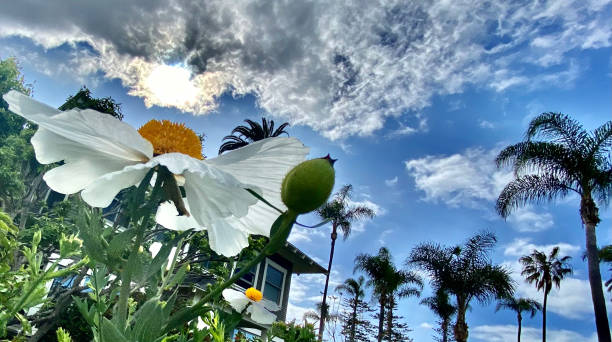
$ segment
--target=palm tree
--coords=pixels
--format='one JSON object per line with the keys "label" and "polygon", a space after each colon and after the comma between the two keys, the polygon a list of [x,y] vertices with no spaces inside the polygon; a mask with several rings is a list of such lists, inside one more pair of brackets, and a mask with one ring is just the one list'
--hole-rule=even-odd
{"label": "palm tree", "polygon": [[454,337],[459,342],[466,342],[468,337],[468,327],[465,317],[470,302],[473,298],[482,303],[487,303],[494,297],[500,298],[512,295],[514,288],[509,271],[501,266],[492,264],[488,256],[496,241],[495,236],[487,231],[471,237],[463,246],[445,247],[432,243],[424,243],[416,246],[412,251],[407,263],[418,265],[431,276],[434,287],[442,289],[455,296],[457,308],[457,317],[454,327]]}
{"label": "palm tree", "polygon": [[[330,220],[332,225],[331,242],[331,246],[329,260],[323,294],[323,308],[327,299],[328,288],[332,265],[338,228],[342,231],[344,241],[350,235],[351,231],[352,222],[368,217],[373,219],[375,212],[371,208],[364,206],[355,206],[350,204],[352,185],[349,184],[342,187],[339,192],[334,195],[333,199],[317,210],[317,214],[323,219]],[[322,342],[323,333],[326,320],[320,320],[319,325],[319,332],[318,339]],[[322,311],[324,316],[326,311]]]}
{"label": "palm tree", "polygon": [[442,336],[442,342],[448,342],[449,340],[448,334],[451,321],[452,317],[456,314],[457,310],[455,306],[450,303],[449,298],[448,292],[443,289],[438,288],[433,296],[425,298],[421,301],[421,304],[426,305],[440,318],[440,326],[439,330]]}
{"label": "palm tree", "polygon": [[365,290],[366,285],[364,276],[360,276],[356,279],[350,278],[346,279],[343,284],[337,286],[335,290],[341,293],[347,294],[351,297],[349,299],[349,303],[351,310],[351,317],[348,323],[350,332],[349,337],[349,342],[355,342],[356,327],[358,323],[358,311],[359,305],[362,301],[365,296]]}
{"label": "palm tree", "polygon": [[387,336],[388,342],[393,342],[393,312],[396,307],[398,299],[414,296],[420,296],[423,285],[423,281],[420,276],[413,272],[401,270],[397,270],[392,263],[387,266],[387,274],[384,279],[386,289],[385,289],[388,296],[387,307]]}
{"label": "palm tree", "polygon": [[[556,113],[544,113],[531,120],[526,133],[526,140],[508,147],[501,151],[496,160],[498,167],[505,165],[513,165],[515,177],[502,191],[497,201],[497,210],[504,218],[510,215],[512,210],[529,202],[540,202],[564,197],[572,191],[580,195],[580,215],[585,231],[589,279],[599,341],[610,341],[611,338],[604,297],[599,262],[595,228],[600,221],[595,198],[601,205],[606,205],[612,188],[612,162],[610,156],[612,145],[612,121],[608,121],[592,132],[588,132],[576,121],[564,114]],[[537,137],[542,137],[547,141],[532,141]]]}
{"label": "palm tree", "polygon": [[[373,287],[373,296],[378,300],[379,306],[379,319],[377,341],[381,342],[384,336],[384,321],[386,316],[384,311],[388,308],[392,310],[395,305],[395,297],[402,296],[417,295],[422,287],[422,280],[414,273],[397,270],[392,260],[389,250],[385,247],[381,247],[377,255],[359,254],[355,259],[355,266],[354,271],[361,270],[369,277],[368,284]],[[407,286],[410,284],[416,284],[419,289]],[[387,335],[391,336],[392,331],[390,328]]]}
{"label": "palm tree", "polygon": [[[218,154],[243,147],[253,142],[265,139],[266,138],[279,136],[283,134],[288,134],[285,130],[289,123],[283,123],[275,130],[273,120],[267,121],[266,118],[262,118],[262,125],[249,119],[244,120],[250,127],[242,125],[238,126],[232,130],[231,135],[226,136],[222,139],[225,141],[220,147]],[[238,136],[233,134],[238,133]]]}
{"label": "palm tree", "polygon": [[521,337],[522,319],[522,312],[529,312],[531,317],[533,318],[537,312],[537,311],[542,310],[542,306],[536,301],[532,299],[526,298],[521,298],[510,297],[502,299],[496,306],[496,312],[503,308],[511,310],[517,313],[518,326],[518,330],[517,341],[520,342]]}
{"label": "palm tree", "polygon": [[567,275],[572,273],[572,270],[568,263],[571,258],[569,255],[558,259],[559,247],[554,247],[548,256],[543,252],[535,250],[529,255],[521,257],[519,261],[523,264],[523,268],[521,275],[525,276],[528,283],[535,283],[536,289],[544,291],[544,297],[542,313],[543,313],[542,341],[546,342],[546,318],[547,298],[552,288],[553,284],[558,288],[562,279]]}

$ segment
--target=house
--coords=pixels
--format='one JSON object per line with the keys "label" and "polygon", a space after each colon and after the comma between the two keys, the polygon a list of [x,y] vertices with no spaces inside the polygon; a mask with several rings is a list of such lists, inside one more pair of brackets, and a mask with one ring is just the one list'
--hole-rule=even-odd
{"label": "house", "polygon": [[[327,270],[290,243],[286,242],[284,246],[276,253],[268,257],[237,281],[233,286],[235,290],[244,291],[252,286],[262,292],[264,300],[271,301],[279,305],[281,309],[277,313],[277,321],[286,321],[287,311],[292,275],[311,274],[325,274]],[[266,342],[266,332],[269,327],[255,322],[248,317],[244,317],[237,330],[249,337],[257,337]],[[187,278],[192,283],[194,288],[202,291],[206,289],[206,285],[214,281],[213,277],[199,276]],[[232,274],[238,270],[234,267]]]}

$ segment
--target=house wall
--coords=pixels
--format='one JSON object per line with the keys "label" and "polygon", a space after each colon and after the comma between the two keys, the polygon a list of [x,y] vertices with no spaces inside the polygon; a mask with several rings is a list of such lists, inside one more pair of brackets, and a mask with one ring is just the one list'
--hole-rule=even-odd
{"label": "house wall", "polygon": [[[281,309],[276,316],[279,321],[285,321],[287,312],[288,300],[291,282],[291,276],[293,272],[293,265],[287,260],[283,258],[278,255],[273,255],[268,257],[268,258],[282,267],[287,271],[285,275],[283,290],[283,295],[281,303]],[[264,259],[258,266],[259,267],[258,278],[256,282],[257,286],[255,287],[263,291],[264,277],[266,263]]]}

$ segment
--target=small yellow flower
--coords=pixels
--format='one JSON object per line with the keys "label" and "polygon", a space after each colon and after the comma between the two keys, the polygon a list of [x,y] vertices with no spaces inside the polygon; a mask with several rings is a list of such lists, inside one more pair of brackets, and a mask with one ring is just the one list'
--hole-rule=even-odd
{"label": "small yellow flower", "polygon": [[275,302],[263,299],[263,293],[252,287],[243,292],[232,289],[227,289],[223,290],[222,294],[225,300],[229,302],[230,306],[236,311],[240,313],[244,312],[250,316],[252,320],[261,324],[270,325],[276,320],[276,314],[272,313],[281,309]]}
{"label": "small yellow flower", "polygon": [[259,291],[253,287],[249,287],[245,292],[246,297],[253,301],[258,302],[262,300],[263,296],[263,294]]}

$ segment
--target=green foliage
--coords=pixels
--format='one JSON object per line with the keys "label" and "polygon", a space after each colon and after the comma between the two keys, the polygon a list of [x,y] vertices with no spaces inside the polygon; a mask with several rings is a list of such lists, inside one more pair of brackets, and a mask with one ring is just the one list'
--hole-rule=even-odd
{"label": "green foliage", "polygon": [[57,336],[57,341],[60,342],[72,342],[72,338],[71,338],[69,333],[60,327],[61,328],[58,328],[56,332]]}
{"label": "green foliage", "polygon": [[57,271],[56,269],[59,260],[45,268],[43,264],[43,253],[38,250],[42,235],[40,231],[33,234],[30,247],[25,246],[21,246],[21,251],[26,261],[24,265],[16,270],[3,273],[0,287],[2,294],[0,305],[0,337],[6,336],[6,327],[9,321],[15,318],[20,322],[23,332],[28,335],[31,331],[31,325],[28,319],[22,312],[38,305],[46,302],[47,290],[45,287],[45,282],[57,277],[62,277],[80,268],[87,261],[87,257],[82,261],[64,269]]}
{"label": "green foliage", "polygon": [[268,333],[270,339],[277,337],[282,339],[286,342],[312,342],[317,341],[317,337],[314,330],[314,326],[311,324],[298,325],[293,322],[286,323],[282,322],[275,322],[272,326]]}
{"label": "green foliage", "polygon": [[289,134],[284,130],[290,124],[286,123],[281,124],[275,131],[274,126],[274,120],[267,121],[264,117],[261,124],[248,119],[244,120],[249,126],[249,127],[241,125],[233,129],[230,135],[223,137],[224,142],[220,147],[218,154],[237,149],[256,141],[262,140],[269,137],[276,137],[285,134]]}
{"label": "green foliage", "polygon": [[1,96],[14,89],[27,95],[30,95],[32,91],[31,85],[26,84],[17,62],[14,58],[7,58],[9,59],[0,60],[0,126],[2,129],[0,132],[0,140],[6,137],[6,136],[19,133],[26,122],[23,118],[8,112],[8,105]]}
{"label": "green foliage", "polygon": [[91,109],[111,115],[121,120],[125,117],[122,113],[120,104],[110,97],[102,98],[93,98],[91,95],[91,91],[84,85],[76,94],[69,97],[63,105],[59,107],[60,110],[65,111],[75,108],[84,109]]}

